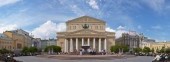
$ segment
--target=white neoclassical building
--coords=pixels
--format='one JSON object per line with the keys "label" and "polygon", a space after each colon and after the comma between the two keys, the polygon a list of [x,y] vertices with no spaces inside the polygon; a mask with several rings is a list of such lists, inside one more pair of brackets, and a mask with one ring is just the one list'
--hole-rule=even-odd
{"label": "white neoclassical building", "polygon": [[57,45],[62,47],[62,51],[65,52],[73,52],[78,51],[83,48],[85,49],[89,49],[89,48],[94,50],[98,52],[102,52],[100,51],[104,50],[108,52],[110,51],[110,46],[115,45],[115,33],[113,32],[108,32],[105,30],[106,26],[106,22],[92,17],[87,16],[83,16],[72,20],[68,20],[66,23],[66,27],[67,27],[65,32],[57,32]]}

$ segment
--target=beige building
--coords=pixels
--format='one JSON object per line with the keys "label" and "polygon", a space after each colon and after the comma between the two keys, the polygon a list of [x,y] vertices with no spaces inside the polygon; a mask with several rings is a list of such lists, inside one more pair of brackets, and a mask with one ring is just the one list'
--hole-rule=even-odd
{"label": "beige building", "polygon": [[98,52],[102,52],[100,51],[104,50],[108,52],[110,51],[110,46],[115,45],[115,33],[113,32],[108,32],[105,30],[106,24],[106,22],[92,17],[87,16],[83,16],[72,20],[68,20],[66,23],[66,31],[64,32],[58,32],[57,35],[57,45],[62,47],[62,51],[65,52],[72,52],[79,51],[81,49],[86,49],[82,47],[87,47],[87,49],[92,49]]}
{"label": "beige building", "polygon": [[141,48],[148,47],[151,49],[154,49],[154,52],[156,52],[156,50],[161,50],[163,48],[161,47],[170,48],[170,42],[144,42],[143,41],[142,46]]}
{"label": "beige building", "polygon": [[15,48],[11,45],[13,44],[13,40],[11,39],[6,37],[5,35],[1,34],[0,35],[0,49],[3,49],[4,48],[8,50],[13,50]]}
{"label": "beige building", "polygon": [[12,31],[4,31],[6,32],[2,32],[4,33],[0,35],[1,36],[0,39],[0,49],[4,49],[3,48],[13,51],[18,50],[20,50],[24,47],[29,47],[30,44],[27,42],[29,42],[24,35],[16,33]]}

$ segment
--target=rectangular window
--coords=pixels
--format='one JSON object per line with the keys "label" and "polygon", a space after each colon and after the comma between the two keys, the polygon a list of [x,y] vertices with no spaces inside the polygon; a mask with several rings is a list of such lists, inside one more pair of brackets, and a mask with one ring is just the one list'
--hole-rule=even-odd
{"label": "rectangular window", "polygon": [[18,43],[17,45],[17,49],[21,49],[22,47],[22,45]]}

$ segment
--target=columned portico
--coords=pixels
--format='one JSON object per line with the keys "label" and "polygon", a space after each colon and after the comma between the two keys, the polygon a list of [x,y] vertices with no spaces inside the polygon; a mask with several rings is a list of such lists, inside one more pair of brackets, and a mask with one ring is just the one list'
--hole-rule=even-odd
{"label": "columned portico", "polygon": [[99,47],[98,50],[99,48],[98,52],[101,52],[101,38],[99,38]]}
{"label": "columned portico", "polygon": [[[106,38],[100,38],[90,37],[92,38],[88,37],[90,38],[84,38],[86,37],[82,38],[74,37],[76,38],[66,38],[64,42],[64,52],[74,52],[74,50],[75,50],[79,51],[81,48],[79,45],[79,43],[82,43],[81,46],[86,46],[90,46],[90,47],[90,48],[94,50],[95,49],[99,49],[97,51],[97,52],[101,52],[103,50],[107,51],[107,42]],[[84,44],[85,41],[83,40],[87,40],[86,43],[87,41],[87,45]],[[96,42],[98,42],[97,46],[98,44],[98,47],[96,48]],[[81,39],[81,41],[77,40],[80,39]],[[91,47],[90,44],[90,42],[91,44],[92,42]],[[74,47],[75,44],[75,49]],[[69,42],[69,46],[68,44]],[[74,39],[76,40],[73,40]],[[93,41],[90,41],[91,40]]]}
{"label": "columned portico", "polygon": [[82,38],[82,46],[84,46],[84,38]]}
{"label": "columned portico", "polygon": [[76,50],[78,51],[79,50],[78,47],[78,38],[76,38]]}
{"label": "columned portico", "polygon": [[73,41],[71,37],[70,41],[71,39],[70,44],[70,52],[73,52]]}
{"label": "columned portico", "polygon": [[90,39],[88,37],[88,40],[87,45],[90,46]]}
{"label": "columned portico", "polygon": [[68,49],[67,43],[68,45],[67,39],[65,39],[64,46],[65,47],[64,50],[65,52],[69,52],[67,51]]}
{"label": "columned portico", "polygon": [[[107,32],[105,29],[106,25],[105,21],[100,20],[92,17],[86,16],[85,16],[71,20],[67,21],[66,23],[67,27],[66,25],[66,31],[62,32],[58,32],[57,35],[57,45],[61,47],[64,53],[65,52],[74,52],[78,51],[78,52],[82,49],[86,49],[83,47],[88,47],[90,49],[94,50],[96,52],[102,52],[104,50],[108,52],[109,52],[110,47],[111,45],[115,45],[115,33],[113,32]],[[63,44],[60,43],[65,43]]]}
{"label": "columned portico", "polygon": [[93,38],[93,49],[97,49],[94,47],[96,47],[95,43],[96,44],[95,38]]}
{"label": "columned portico", "polygon": [[104,50],[107,51],[107,42],[105,38],[104,41]]}

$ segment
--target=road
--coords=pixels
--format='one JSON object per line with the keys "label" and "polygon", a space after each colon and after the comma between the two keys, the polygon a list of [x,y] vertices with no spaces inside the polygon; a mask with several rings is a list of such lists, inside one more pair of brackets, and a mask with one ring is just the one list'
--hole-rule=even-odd
{"label": "road", "polygon": [[24,56],[22,57],[15,57],[15,59],[20,61],[27,62],[152,62],[153,57],[140,56],[131,58],[121,59],[107,60],[62,60],[47,58],[43,58],[32,56]]}

